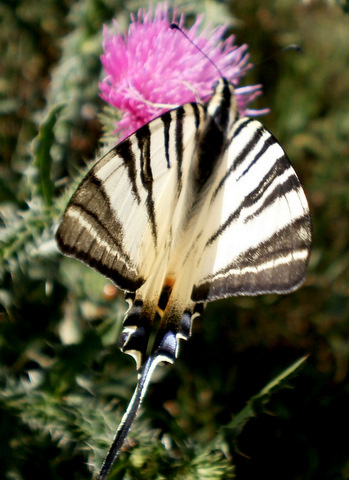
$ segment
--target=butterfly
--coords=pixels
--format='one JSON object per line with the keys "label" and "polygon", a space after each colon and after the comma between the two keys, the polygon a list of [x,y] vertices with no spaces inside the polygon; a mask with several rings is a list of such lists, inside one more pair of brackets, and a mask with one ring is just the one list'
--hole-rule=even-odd
{"label": "butterfly", "polygon": [[[122,420],[111,448],[97,479],[105,479],[133,423],[154,370],[160,362],[173,363],[177,357],[180,339],[189,339],[193,319],[202,312],[206,302],[233,296],[291,292],[304,282],[311,246],[311,223],[308,204],[300,182],[283,149],[272,135],[255,119],[239,116],[233,85],[227,79],[220,77],[207,104],[189,103],[169,111],[142,127],[115,147],[93,166],[73,195],[66,209],[56,235],[59,248],[63,253],[77,258],[110,279],[125,292],[129,307],[124,319],[124,328],[121,337],[121,350],[135,357],[139,378],[134,395]],[[153,328],[156,328],[155,340],[149,345]]]}

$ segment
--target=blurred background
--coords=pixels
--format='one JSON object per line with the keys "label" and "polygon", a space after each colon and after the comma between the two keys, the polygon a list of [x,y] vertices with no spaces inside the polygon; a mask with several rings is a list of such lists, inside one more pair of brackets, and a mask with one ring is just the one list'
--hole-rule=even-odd
{"label": "blurred background", "polygon": [[[130,435],[129,445],[114,467],[109,479],[250,479],[262,477],[270,480],[349,479],[348,411],[349,401],[348,367],[349,355],[349,186],[349,6],[347,1],[245,0],[174,2],[187,16],[189,25],[198,13],[205,13],[214,25],[227,22],[237,44],[248,43],[254,66],[242,84],[263,83],[264,94],[252,107],[271,107],[271,113],[261,119],[285,148],[307,192],[313,219],[313,248],[307,281],[299,291],[285,296],[269,295],[256,298],[238,298],[212,303],[194,324],[192,338],[181,346],[180,356],[175,366],[161,368],[150,388],[141,413]],[[119,351],[117,341],[126,307],[123,297],[107,280],[76,261],[59,255],[53,239],[55,228],[78,179],[101,148],[103,102],[98,95],[98,83],[101,79],[102,26],[117,18],[120,26],[127,28],[130,15],[146,2],[111,0],[39,0],[34,4],[25,0],[2,0],[0,6],[0,473],[0,479],[19,480],[33,478],[76,480],[89,478],[102,461],[137,381],[133,360]],[[296,374],[257,393],[304,355],[309,357]],[[278,54],[288,44],[300,44],[303,54],[294,51]]]}

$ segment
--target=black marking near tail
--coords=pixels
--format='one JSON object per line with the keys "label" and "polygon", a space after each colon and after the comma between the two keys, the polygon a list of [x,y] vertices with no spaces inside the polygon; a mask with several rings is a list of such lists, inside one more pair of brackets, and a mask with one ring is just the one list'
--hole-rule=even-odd
{"label": "black marking near tail", "polygon": [[153,320],[148,313],[146,308],[144,305],[142,300],[135,300],[131,305],[126,315],[123,323],[124,329],[119,339],[119,347],[124,353],[135,354],[132,352],[138,352],[139,356],[139,361],[136,360],[138,369],[140,367],[146,355],[149,338],[152,328]]}
{"label": "black marking near tail", "polygon": [[178,337],[184,340],[188,340],[190,338],[193,320],[198,316],[203,313],[204,308],[205,304],[203,303],[197,303],[192,311],[188,309],[185,310],[182,316],[180,323],[180,328],[178,333]]}

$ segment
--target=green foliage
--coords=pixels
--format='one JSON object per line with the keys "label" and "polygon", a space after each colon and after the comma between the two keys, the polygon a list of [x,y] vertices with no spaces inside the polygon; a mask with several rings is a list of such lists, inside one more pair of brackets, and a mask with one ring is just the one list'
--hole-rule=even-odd
{"label": "green foliage", "polygon": [[33,164],[36,168],[38,172],[38,178],[32,183],[38,186],[39,189],[38,196],[43,198],[44,202],[47,206],[52,206],[53,200],[54,185],[51,177],[52,165],[52,161],[51,148],[54,144],[55,140],[54,132],[54,128],[56,124],[57,118],[62,111],[64,104],[57,104],[49,113],[47,118],[42,123],[39,129],[39,133],[33,144],[33,155],[34,159]]}
{"label": "green foliage", "polygon": [[268,403],[272,394],[276,391],[283,387],[285,383],[289,381],[289,377],[294,374],[302,366],[307,357],[303,357],[293,364],[265,386],[261,391],[251,397],[247,402],[246,406],[237,414],[226,428],[229,428],[238,434],[248,420],[258,414],[266,411],[266,406]]}
{"label": "green foliage", "polygon": [[[263,477],[289,480],[349,478],[348,448],[338,435],[347,429],[349,338],[349,257],[348,80],[349,48],[347,2],[281,2],[246,0],[233,2],[200,2],[182,7],[191,15],[206,11],[214,23],[226,18],[239,43],[248,42],[255,66],[245,83],[263,83],[265,94],[257,103],[273,110],[263,121],[284,145],[307,191],[314,222],[314,246],[306,286],[291,295],[232,299],[210,304],[202,318],[196,321],[190,341],[182,345],[180,357],[175,366],[159,369],[125,448],[110,475],[112,479],[249,479]],[[95,157],[102,130],[97,118],[109,119],[98,96],[102,27],[116,17],[126,29],[129,13],[149,2],[125,2],[121,0],[41,1],[34,5],[21,1],[0,3],[0,46],[2,53],[2,73],[0,84],[0,478],[12,480],[25,480],[29,477],[74,480],[90,478],[101,463],[137,381],[133,360],[120,352],[117,346],[125,306],[122,293],[107,294],[108,281],[78,262],[59,255],[53,233],[69,197],[88,160]],[[284,46],[299,43],[305,53],[279,53]],[[296,360],[306,355],[310,355],[305,363]]]}

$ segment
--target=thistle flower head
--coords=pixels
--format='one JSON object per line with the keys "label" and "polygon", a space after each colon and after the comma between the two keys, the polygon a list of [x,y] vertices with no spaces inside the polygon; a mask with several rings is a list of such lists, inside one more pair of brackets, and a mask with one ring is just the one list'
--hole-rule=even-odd
{"label": "thistle flower head", "polygon": [[[219,76],[218,71],[195,46],[196,45],[209,57],[223,75],[236,87],[242,77],[251,66],[246,44],[239,47],[234,45],[234,36],[230,36],[225,40],[221,40],[227,28],[222,26],[213,29],[207,28],[200,32],[204,17],[200,14],[190,29],[184,27],[185,17],[174,11],[171,19],[167,2],[157,5],[155,12],[139,9],[137,17],[131,16],[131,22],[127,34],[123,35],[119,32],[116,21],[112,30],[104,29],[104,53],[101,57],[106,75],[100,85],[101,97],[122,113],[121,120],[115,122],[115,132],[119,133],[121,140],[154,118],[176,106],[200,100],[206,102],[212,94],[212,86]],[[236,88],[236,96],[240,115],[254,115],[266,112],[248,109],[248,104],[261,93],[261,85]],[[172,22],[178,23],[195,45],[193,45],[179,32],[170,28]]]}

